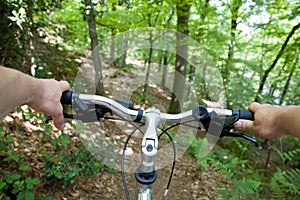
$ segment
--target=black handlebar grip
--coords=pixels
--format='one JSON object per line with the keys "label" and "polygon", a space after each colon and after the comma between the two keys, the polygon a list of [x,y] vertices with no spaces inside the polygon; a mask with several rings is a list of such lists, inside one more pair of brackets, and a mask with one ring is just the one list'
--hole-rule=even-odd
{"label": "black handlebar grip", "polygon": [[73,92],[71,91],[66,91],[62,93],[61,100],[60,100],[62,104],[72,104],[72,96]]}
{"label": "black handlebar grip", "polygon": [[254,121],[254,113],[248,110],[239,110],[239,119],[244,119]]}

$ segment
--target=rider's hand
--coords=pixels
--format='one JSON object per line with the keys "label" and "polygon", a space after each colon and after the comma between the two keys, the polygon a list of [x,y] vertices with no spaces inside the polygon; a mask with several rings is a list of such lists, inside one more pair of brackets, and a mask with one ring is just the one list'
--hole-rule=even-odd
{"label": "rider's hand", "polygon": [[249,110],[251,110],[254,114],[254,121],[242,120],[240,120],[234,124],[235,128],[239,129],[240,130],[246,130],[257,133],[259,136],[273,140],[279,138],[288,134],[285,129],[283,129],[281,124],[279,122],[279,113],[282,112],[283,107],[267,104],[260,104],[255,102],[250,105]]}
{"label": "rider's hand", "polygon": [[32,94],[34,95],[30,97],[30,99],[25,103],[28,105],[32,108],[38,111],[40,111],[46,114],[47,115],[52,116],[55,127],[61,130],[64,128],[64,125],[63,108],[60,102],[60,99],[63,91],[70,90],[70,86],[68,82],[64,81],[59,81],[47,79],[35,79],[36,82],[35,82]]}

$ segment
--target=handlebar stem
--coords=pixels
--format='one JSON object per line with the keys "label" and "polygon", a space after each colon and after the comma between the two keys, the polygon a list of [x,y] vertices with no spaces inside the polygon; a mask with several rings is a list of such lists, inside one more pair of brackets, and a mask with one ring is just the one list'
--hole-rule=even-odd
{"label": "handlebar stem", "polygon": [[136,196],[136,200],[152,200],[152,196],[153,192],[152,185],[144,185],[138,184],[137,187]]}
{"label": "handlebar stem", "polygon": [[154,107],[149,109],[145,112],[146,129],[142,142],[142,164],[140,167],[140,172],[145,173],[151,172],[154,171],[154,163],[155,157],[158,151],[158,141],[157,128],[160,121],[160,111]]}
{"label": "handlebar stem", "polygon": [[157,153],[158,147],[158,143],[157,128],[160,121],[161,120],[160,115],[160,111],[157,109],[153,107],[151,108],[146,110],[145,114],[146,124],[146,131],[143,138],[142,145],[142,153],[148,156],[155,156]]}
{"label": "handlebar stem", "polygon": [[154,164],[155,157],[158,151],[158,141],[157,128],[161,120],[160,111],[156,108],[153,107],[146,110],[145,112],[146,130],[143,138],[142,145],[142,164],[138,168],[135,174],[135,177],[137,181],[136,200],[152,200],[152,185],[155,181],[157,177],[157,172],[155,171]]}

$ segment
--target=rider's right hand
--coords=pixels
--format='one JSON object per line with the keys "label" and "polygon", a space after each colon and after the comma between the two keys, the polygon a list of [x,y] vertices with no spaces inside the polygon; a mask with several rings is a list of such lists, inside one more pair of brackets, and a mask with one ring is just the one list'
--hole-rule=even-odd
{"label": "rider's right hand", "polygon": [[236,128],[240,130],[247,130],[255,133],[262,137],[267,138],[272,140],[277,139],[283,136],[288,135],[287,131],[281,123],[282,119],[279,118],[283,115],[280,115],[284,112],[285,108],[284,107],[267,104],[261,104],[254,102],[250,105],[249,110],[251,110],[254,114],[254,121],[242,120],[240,120],[234,124],[235,128]]}

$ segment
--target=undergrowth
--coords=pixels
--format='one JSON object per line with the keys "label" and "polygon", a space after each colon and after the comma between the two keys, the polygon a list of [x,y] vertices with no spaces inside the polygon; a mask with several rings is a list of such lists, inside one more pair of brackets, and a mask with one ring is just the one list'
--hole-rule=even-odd
{"label": "undergrowth", "polygon": [[[255,148],[241,140],[237,139],[230,139],[230,142],[224,143],[221,141],[219,145],[215,146],[213,152],[207,155],[203,158],[199,152],[201,147],[205,141],[204,139],[198,139],[193,142],[189,151],[197,160],[197,166],[199,169],[206,170],[212,169],[220,172],[223,176],[229,180],[231,184],[227,185],[218,184],[217,198],[220,199],[299,199],[300,193],[300,168],[299,159],[300,151],[299,140],[292,138],[285,139],[281,139],[278,143],[273,143],[266,149],[271,151],[272,157],[266,165],[266,169],[264,163],[267,159],[267,155],[262,155],[263,149],[261,148]],[[290,148],[283,148],[286,144],[290,144]]]}
{"label": "undergrowth", "polygon": [[[30,109],[22,110],[23,118],[18,120],[22,121],[28,119],[39,119],[35,125],[40,128],[31,134],[42,135],[37,141],[29,134],[21,130],[22,126],[20,122],[14,122],[11,128],[5,120],[0,123],[0,136],[0,155],[1,159],[0,168],[0,199],[6,200],[15,199],[22,200],[20,199],[31,200],[35,199],[46,200],[54,199],[50,196],[45,196],[35,193],[46,183],[51,184],[57,182],[63,182],[62,188],[74,184],[78,176],[90,176],[98,173],[100,169],[104,167],[100,162],[93,157],[76,136],[68,131],[65,133],[54,130],[52,125],[47,125],[44,123],[45,119],[40,113],[33,113]],[[39,143],[35,153],[31,153],[30,149],[37,143]],[[21,149],[25,146],[20,146],[29,141],[28,149]],[[18,137],[22,137],[20,142]],[[17,144],[22,141],[23,144]],[[38,165],[38,173],[36,170]]]}

